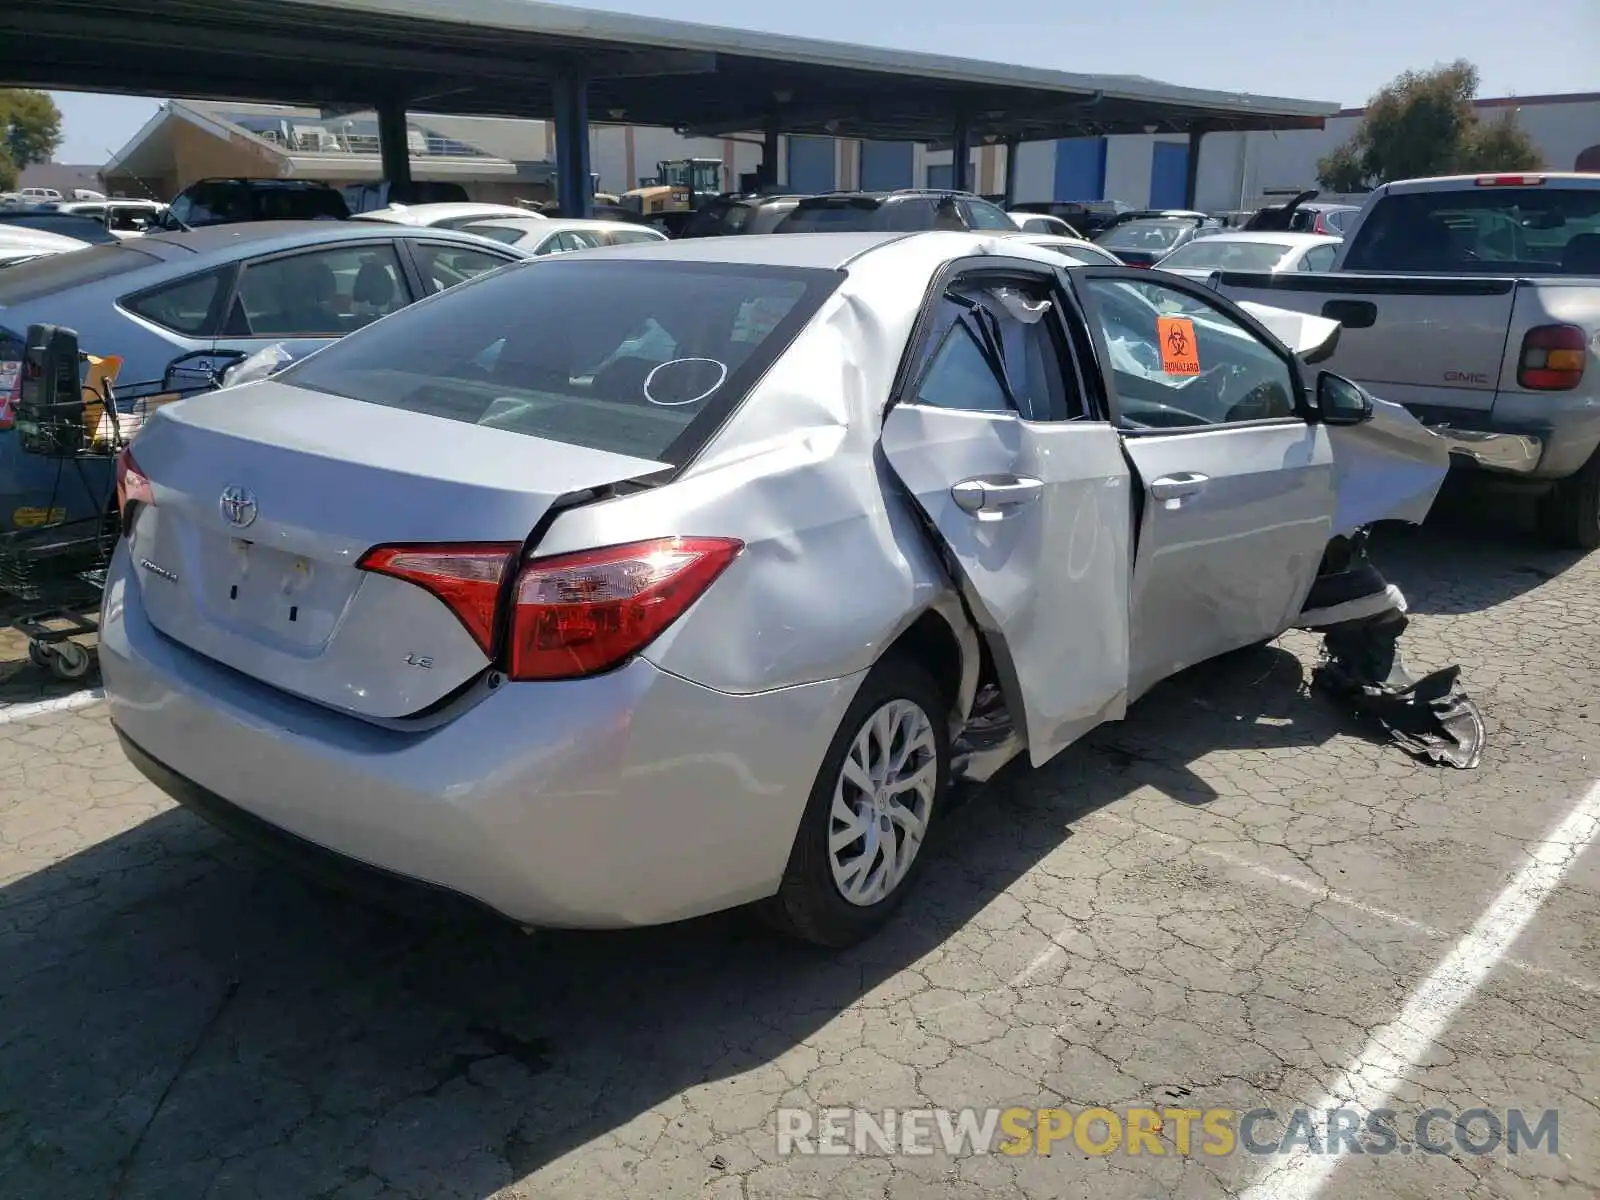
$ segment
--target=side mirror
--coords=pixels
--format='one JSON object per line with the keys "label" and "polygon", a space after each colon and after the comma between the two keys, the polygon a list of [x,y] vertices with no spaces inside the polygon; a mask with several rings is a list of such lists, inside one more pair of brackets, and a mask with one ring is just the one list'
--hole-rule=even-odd
{"label": "side mirror", "polygon": [[1321,422],[1330,426],[1354,426],[1369,420],[1373,414],[1373,400],[1360,386],[1340,376],[1324,371],[1318,377],[1316,392],[1317,411]]}

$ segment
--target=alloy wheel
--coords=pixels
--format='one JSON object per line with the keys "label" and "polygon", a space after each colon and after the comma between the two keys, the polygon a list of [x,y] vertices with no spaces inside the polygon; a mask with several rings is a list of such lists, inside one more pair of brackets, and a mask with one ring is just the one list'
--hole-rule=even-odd
{"label": "alloy wheel", "polygon": [[922,845],[938,786],[938,751],[930,718],[919,705],[907,699],[894,699],[880,706],[863,723],[852,742],[835,785],[829,821],[828,856],[835,884],[845,901],[864,908],[889,896],[907,875]]}

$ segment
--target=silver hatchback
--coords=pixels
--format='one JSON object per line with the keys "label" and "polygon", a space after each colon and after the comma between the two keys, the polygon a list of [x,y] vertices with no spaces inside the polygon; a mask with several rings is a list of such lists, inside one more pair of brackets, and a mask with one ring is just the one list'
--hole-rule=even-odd
{"label": "silver hatchback", "polygon": [[455,890],[524,923],[598,927],[664,922],[755,901],[787,930],[830,945],[863,937],[907,894],[954,777],[981,780],[1022,750],[1040,764],[1171,672],[1277,634],[1295,621],[1330,537],[1376,515],[1425,513],[1444,460],[1409,463],[1386,436],[1383,489],[1351,488],[1333,436],[1371,417],[1371,406],[1317,410],[1295,355],[1248,313],[1201,286],[1116,267],[1074,267],[1015,238],[929,232],[703,239],[560,256],[491,274],[378,322],[272,379],[162,408],[120,464],[124,530],[104,602],[101,655],[113,720],[133,761],[171,793],[219,823]]}

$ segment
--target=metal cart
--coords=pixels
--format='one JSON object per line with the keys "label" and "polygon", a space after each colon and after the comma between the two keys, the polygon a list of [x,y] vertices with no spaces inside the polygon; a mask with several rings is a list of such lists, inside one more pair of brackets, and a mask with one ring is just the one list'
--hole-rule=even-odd
{"label": "metal cart", "polygon": [[115,388],[108,378],[84,387],[79,380],[80,362],[98,363],[78,350],[75,333],[49,326],[33,326],[28,330],[23,394],[16,406],[14,426],[22,452],[54,459],[59,465],[54,493],[44,508],[47,520],[54,513],[62,481],[72,475],[92,499],[93,516],[0,533],[0,592],[10,601],[8,625],[27,637],[29,660],[64,681],[85,678],[94,666],[95,651],[76,639],[98,633],[98,610],[112,553],[122,530],[116,499],[117,479],[113,465],[154,404],[217,387],[215,376],[190,377],[188,387],[175,387],[173,377]]}

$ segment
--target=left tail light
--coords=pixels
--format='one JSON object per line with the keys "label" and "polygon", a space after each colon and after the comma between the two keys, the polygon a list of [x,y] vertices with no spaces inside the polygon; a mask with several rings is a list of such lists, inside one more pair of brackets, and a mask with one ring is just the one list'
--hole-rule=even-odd
{"label": "left tail light", "polygon": [[23,375],[23,364],[20,360],[16,361],[0,361],[0,430],[9,430],[14,426],[16,404],[20,401]]}
{"label": "left tail light", "polygon": [[524,567],[514,588],[508,675],[515,680],[554,680],[594,674],[614,668],[645,648],[675,622],[711,585],[744,548],[741,540],[705,537],[671,537],[533,560]]}
{"label": "left tail light", "polygon": [[115,464],[115,482],[118,514],[126,531],[130,515],[130,504],[154,504],[153,490],[147,476],[142,472],[132,454],[131,446],[125,446],[117,456]]}
{"label": "left tail light", "polygon": [[415,584],[441,600],[465,627],[486,655],[493,657],[495,621],[502,586],[515,555],[522,547],[517,543],[488,543],[411,546],[379,546],[368,551],[358,563],[358,568]]}
{"label": "left tail light", "polygon": [[1525,389],[1546,391],[1569,390],[1577,387],[1583,377],[1588,351],[1588,337],[1582,328],[1574,325],[1557,324],[1534,327],[1528,330],[1522,342],[1517,375],[1518,385]]}
{"label": "left tail light", "polygon": [[[609,670],[641,651],[678,619],[740,553],[743,542],[721,538],[671,537],[532,560],[523,566],[511,590],[510,644],[505,655],[509,678],[522,681],[576,678]],[[514,543],[380,546],[368,551],[357,565],[362,569],[410,582],[434,594],[460,620],[487,656],[496,657],[495,634],[500,598],[521,546]]]}

